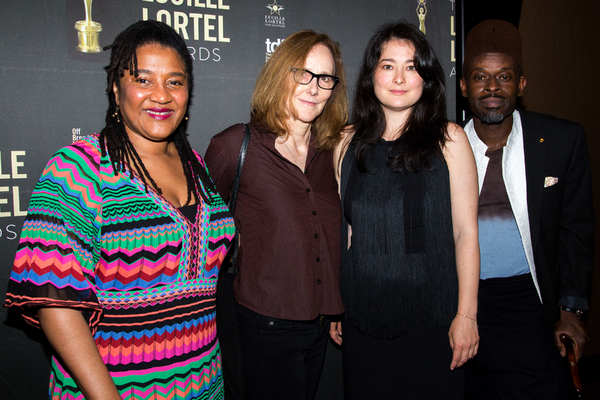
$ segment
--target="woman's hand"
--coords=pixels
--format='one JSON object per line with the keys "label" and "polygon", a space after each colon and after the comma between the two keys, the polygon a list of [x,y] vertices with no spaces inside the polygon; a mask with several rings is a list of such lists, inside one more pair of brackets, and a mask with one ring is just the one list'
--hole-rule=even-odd
{"label": "woman's hand", "polygon": [[465,364],[468,360],[473,358],[477,354],[478,350],[479,339],[477,323],[474,317],[457,314],[451,325],[448,333],[450,345],[453,351],[453,356],[450,368],[452,370]]}
{"label": "woman's hand", "polygon": [[62,365],[76,382],[79,388],[88,400],[118,400],[122,399],[99,353],[88,325],[81,312],[75,309],[54,307],[46,307],[38,310],[40,324],[48,340],[61,360]]}
{"label": "woman's hand", "polygon": [[449,171],[450,181],[452,214],[458,283],[458,312],[451,325],[449,332],[450,345],[453,351],[453,356],[450,368],[460,367],[468,360],[474,357],[478,350],[479,337],[476,319],[480,270],[480,256],[479,252],[477,215],[478,209],[478,180],[475,160],[465,132],[458,126],[452,123],[447,126],[450,139],[443,150]]}
{"label": "woman's hand", "polygon": [[338,322],[331,322],[329,333],[332,339],[337,345],[341,346],[342,344],[342,325],[340,321],[336,321]]}

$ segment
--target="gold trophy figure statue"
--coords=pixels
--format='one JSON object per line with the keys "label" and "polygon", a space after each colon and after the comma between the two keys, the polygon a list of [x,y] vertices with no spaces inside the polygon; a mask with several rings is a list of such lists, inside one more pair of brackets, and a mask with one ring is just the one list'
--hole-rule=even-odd
{"label": "gold trophy figure statue", "polygon": [[76,21],[75,28],[78,32],[79,45],[77,46],[77,50],[86,53],[97,53],[102,51],[102,47],[99,44],[99,34],[102,30],[102,24],[92,21],[92,0],[84,0],[86,15],[86,19],[83,21]]}
{"label": "gold trophy figure statue", "polygon": [[427,0],[418,0],[418,5],[416,10],[418,18],[419,18],[419,30],[426,34],[425,22],[425,18],[427,13],[427,9],[425,4]]}

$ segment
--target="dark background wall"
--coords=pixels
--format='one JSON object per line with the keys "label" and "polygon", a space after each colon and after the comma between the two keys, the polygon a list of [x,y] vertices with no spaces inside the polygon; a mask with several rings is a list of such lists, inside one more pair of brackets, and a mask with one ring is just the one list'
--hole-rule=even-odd
{"label": "dark background wall", "polygon": [[[102,128],[107,106],[104,66],[108,64],[108,53],[86,54],[77,51],[77,32],[74,28],[76,21],[85,19],[84,0],[0,0],[0,261],[0,297],[2,301],[31,192],[46,162],[57,149]],[[193,147],[202,154],[212,136],[232,124],[249,120],[250,99],[256,77],[269,54],[288,34],[308,28],[328,34],[341,45],[351,93],[364,46],[378,25],[403,18],[418,26],[417,8],[419,0],[362,0],[95,0],[92,7],[92,19],[103,26],[99,38],[101,46],[110,44],[118,32],[146,15],[150,19],[170,20],[173,26],[183,26],[180,33],[186,41],[195,60],[195,86],[188,133]],[[31,400],[47,398],[50,350],[41,332],[25,326],[18,314],[0,307],[0,398],[4,400]],[[426,28],[428,37],[442,62],[448,81],[448,109],[455,110],[455,66],[453,48],[455,41],[454,0],[427,0]],[[342,397],[340,351],[330,347],[318,399],[337,399]]]}
{"label": "dark background wall", "polygon": [[596,73],[600,60],[600,30],[598,26],[600,15],[600,3],[595,0],[583,0],[574,3],[561,0],[528,0],[523,2],[519,28],[523,41],[524,66],[528,81],[522,103],[526,109],[543,112],[581,123],[585,129],[590,152],[596,221],[595,240],[595,267],[592,284],[592,295],[587,324],[591,338],[580,367],[586,390],[586,398],[600,399],[600,182],[600,122],[598,115],[600,84]]}

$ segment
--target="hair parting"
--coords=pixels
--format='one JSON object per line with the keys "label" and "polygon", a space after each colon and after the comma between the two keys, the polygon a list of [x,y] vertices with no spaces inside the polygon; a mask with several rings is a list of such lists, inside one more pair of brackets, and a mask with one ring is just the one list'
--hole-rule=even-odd
{"label": "hair parting", "polygon": [[399,139],[394,142],[387,162],[394,171],[430,169],[429,158],[433,156],[443,157],[441,150],[448,138],[447,129],[448,121],[446,112],[445,93],[445,82],[443,70],[431,46],[422,32],[405,21],[382,25],[370,40],[364,54],[357,79],[351,120],[355,133],[351,142],[355,145],[355,158],[360,169],[365,171],[364,156],[367,149],[377,144],[382,137],[386,127],[386,118],[381,104],[375,95],[373,78],[385,45],[392,40],[406,41],[414,47],[414,58],[415,68],[423,80],[423,89],[422,96],[412,108],[406,123],[401,129]]}
{"label": "hair parting", "polygon": [[347,121],[348,115],[347,88],[341,53],[338,43],[331,40],[327,35],[317,33],[311,30],[303,30],[288,36],[277,48],[262,69],[257,79],[252,99],[251,109],[252,121],[281,136],[287,136],[288,128],[285,121],[291,117],[296,117],[296,111],[291,103],[291,94],[298,84],[294,82],[292,75],[292,68],[302,68],[310,51],[317,45],[322,45],[328,48],[332,55],[334,62],[334,69],[333,73],[339,80],[321,114],[314,120],[311,128],[318,148],[322,150],[332,150],[341,138],[340,133]]}

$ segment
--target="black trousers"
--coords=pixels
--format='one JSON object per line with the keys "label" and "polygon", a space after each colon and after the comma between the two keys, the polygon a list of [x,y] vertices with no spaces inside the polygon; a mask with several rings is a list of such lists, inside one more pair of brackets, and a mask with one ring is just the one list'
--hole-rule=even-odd
{"label": "black trousers", "polygon": [[252,311],[238,304],[236,305],[240,334],[247,400],[312,400],[315,396],[324,361],[330,323],[329,319],[323,316],[311,321],[294,321],[271,318]]}
{"label": "black trousers", "polygon": [[540,301],[530,274],[507,278],[494,278],[480,281],[478,322],[479,326],[480,344],[478,355],[466,364],[465,400],[479,399],[492,400],[502,399],[519,400],[563,400],[567,398],[566,389],[566,372],[560,355],[556,347],[546,319],[543,306]]}

